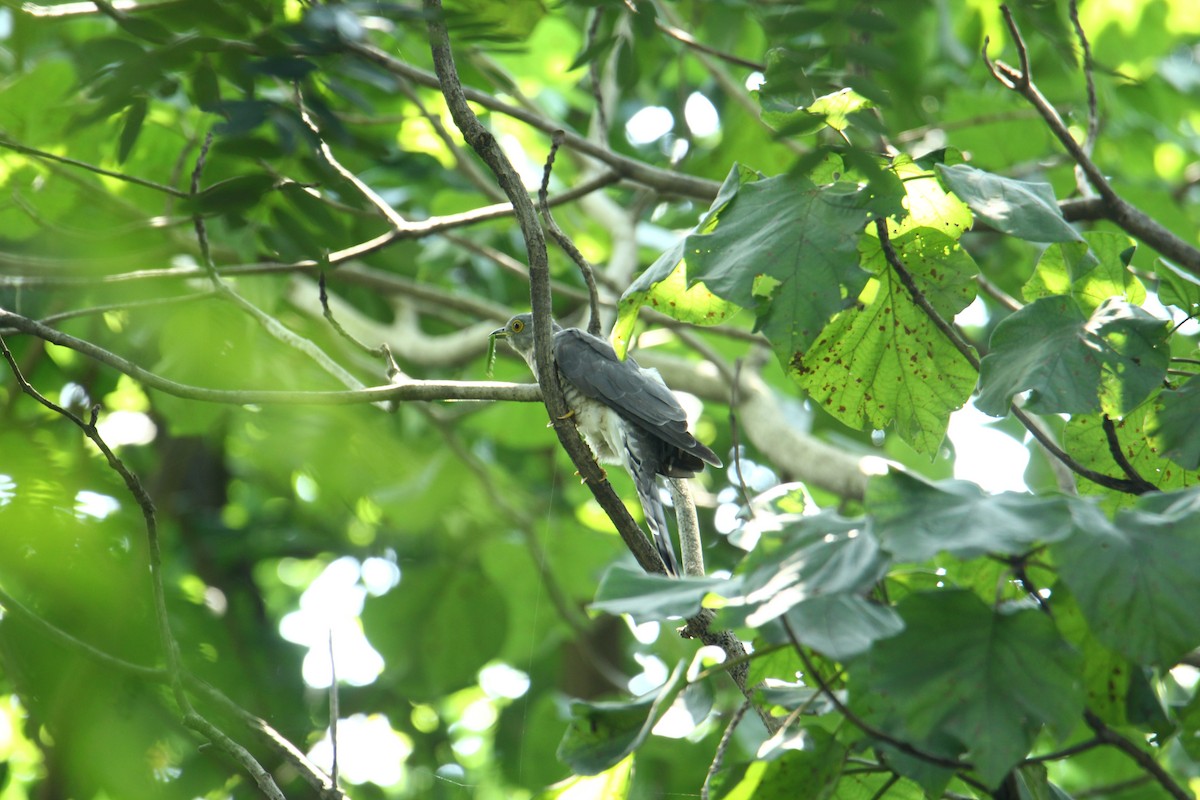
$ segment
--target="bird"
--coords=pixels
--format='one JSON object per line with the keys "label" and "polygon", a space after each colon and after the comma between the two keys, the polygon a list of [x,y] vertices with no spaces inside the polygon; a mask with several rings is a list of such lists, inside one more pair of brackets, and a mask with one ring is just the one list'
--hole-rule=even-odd
{"label": "bird", "polygon": [[[688,429],[686,413],[655,370],[641,368],[631,356],[621,360],[607,340],[577,328],[565,328],[552,320],[552,340],[559,381],[573,421],[600,463],[622,465],[632,478],[657,550],[669,575],[680,575],[658,488],[657,477],[691,478],[708,464],[720,468],[723,463],[712,450],[698,441]],[[504,338],[524,359],[537,378],[534,350],[534,321],[531,312],[515,315],[504,326],[492,332],[493,337]]]}

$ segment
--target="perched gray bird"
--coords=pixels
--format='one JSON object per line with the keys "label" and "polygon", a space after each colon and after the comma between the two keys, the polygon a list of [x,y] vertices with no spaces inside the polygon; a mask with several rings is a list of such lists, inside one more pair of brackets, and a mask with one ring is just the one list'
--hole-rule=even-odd
{"label": "perched gray bird", "polygon": [[[640,368],[632,357],[620,360],[608,341],[576,328],[564,328],[554,322],[553,345],[560,385],[577,427],[600,462],[620,464],[631,474],[657,549],[670,574],[679,574],[655,475],[677,478],[692,477],[707,464],[722,467],[720,459],[688,431],[685,412],[655,371]],[[505,326],[491,335],[505,338],[536,373],[533,316],[527,313],[512,317]]]}

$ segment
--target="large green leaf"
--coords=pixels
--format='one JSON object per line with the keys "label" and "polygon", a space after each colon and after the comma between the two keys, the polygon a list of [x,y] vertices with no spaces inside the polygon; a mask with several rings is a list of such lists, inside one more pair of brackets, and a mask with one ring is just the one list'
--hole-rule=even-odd
{"label": "large green leaf", "polygon": [[[456,566],[424,564],[406,573],[399,585],[380,597],[368,598],[361,616],[364,630],[372,644],[384,658],[391,681],[402,687],[406,696],[415,701],[432,699],[474,684],[480,669],[499,654],[508,634],[506,606],[499,587],[479,571]],[[472,635],[455,637],[452,647],[447,644],[447,631],[469,631]],[[486,609],[487,621],[481,625],[479,614]]]}
{"label": "large green leaf", "polygon": [[803,348],[814,339],[831,316],[854,300],[869,276],[859,267],[857,242],[872,212],[873,197],[865,187],[845,182],[820,187],[801,175],[783,175],[744,184],[721,214],[713,232],[693,234],[686,239],[684,251],[690,280],[702,280],[713,293],[742,307],[764,309],[769,300],[773,313],[784,310],[789,321],[789,347]]}
{"label": "large green leaf", "polygon": [[[898,433],[919,452],[934,454],[944,438],[950,414],[965,404],[976,382],[975,371],[917,303],[884,256],[877,239],[869,236],[863,246],[865,262],[878,276],[863,294],[864,307],[844,310],[822,332],[818,340],[805,352],[796,352],[784,360],[793,375],[825,410],[843,423],[860,430],[883,429],[894,422]],[[976,265],[952,238],[934,229],[915,228],[891,241],[900,260],[934,309],[947,320],[973,300]]]}
{"label": "large green leaf", "polygon": [[1082,503],[1074,505],[1075,530],[1069,538],[1051,547],[1063,577],[1099,640],[1137,663],[1169,668],[1184,654],[1200,645],[1200,583],[1196,579],[1196,565],[1200,563],[1200,494],[1193,490],[1182,493],[1144,496],[1133,509],[1120,509],[1112,520],[1094,506]]}
{"label": "large green leaf", "polygon": [[1047,184],[1021,181],[992,174],[965,164],[945,165],[938,164],[936,169],[953,192],[970,206],[971,210],[983,221],[999,231],[1034,242],[1055,242],[1080,241],[1080,234],[1064,220],[1051,187]]}
{"label": "large green leaf", "polygon": [[612,767],[638,748],[649,735],[655,724],[685,685],[685,666],[682,662],[675,669],[664,685],[655,691],[637,700],[626,702],[599,702],[593,703],[577,700],[570,703],[571,719],[556,755],[577,774],[596,775]]}
{"label": "large green leaf", "polygon": [[966,590],[944,590],[910,595],[897,607],[906,627],[898,636],[876,642],[867,655],[851,667],[851,693],[860,692],[873,707],[866,711],[893,734],[935,753],[948,747],[972,763],[986,784],[994,787],[1027,754],[1043,727],[1060,739],[1076,725],[1084,707],[1078,655],[1061,639],[1050,617],[1030,608],[993,609]]}
{"label": "large green leaf", "polygon": [[988,553],[1021,554],[1038,543],[1049,543],[1066,537],[1071,531],[1070,509],[1065,498],[1048,497],[1040,498],[1010,491],[990,496],[975,484],[964,481],[942,481],[932,485],[904,471],[891,471],[887,475],[872,479],[868,488],[867,506],[874,524],[873,529],[885,549],[901,561],[923,562],[943,551],[967,560]]}
{"label": "large green leaf", "polygon": [[1160,301],[1168,305],[1172,305],[1195,317],[1200,311],[1200,278],[1182,269],[1163,259],[1157,259],[1155,272],[1159,282],[1157,292]]}
{"label": "large green leaf", "polygon": [[1031,391],[1024,408],[1036,413],[1086,413],[1102,409],[1115,415],[1134,408],[1162,383],[1170,356],[1165,345],[1167,325],[1142,309],[1115,298],[1104,303],[1087,319],[1070,297],[1056,296],[1039,299],[1002,321],[991,336],[991,351],[982,361],[980,377],[981,390],[975,406],[992,416],[1004,416],[1015,393]]}
{"label": "large green leaf", "polygon": [[596,592],[596,599],[591,605],[592,609],[612,614],[628,614],[638,623],[655,620],[692,616],[700,610],[703,597],[728,581],[718,578],[677,578],[648,574],[639,569],[622,564],[615,564],[606,571]]}

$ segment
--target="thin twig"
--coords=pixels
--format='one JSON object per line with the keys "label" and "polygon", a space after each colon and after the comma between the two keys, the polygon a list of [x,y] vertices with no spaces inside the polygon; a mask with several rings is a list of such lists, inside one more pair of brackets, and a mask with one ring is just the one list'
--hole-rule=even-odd
{"label": "thin twig", "polygon": [[338,743],[338,725],[340,713],[339,691],[334,653],[333,631],[331,627],[328,633],[328,652],[331,678],[329,694],[329,706],[331,753],[331,769],[330,773],[332,784],[336,787],[338,783],[339,762]]}
{"label": "thin twig", "polygon": [[729,53],[717,49],[700,41],[688,32],[665,22],[661,18],[657,18],[656,22],[658,29],[671,38],[698,52],[711,56],[728,63],[758,72],[765,72],[766,65]]}
{"label": "thin twig", "polygon": [[[1082,68],[1085,75],[1088,111],[1086,139],[1083,143],[1083,152],[1090,157],[1093,153],[1098,132],[1099,123],[1097,98],[1094,80],[1091,48],[1079,17],[1077,0],[1068,0],[1069,15],[1079,41],[1082,53]],[[1085,197],[1094,194],[1088,183],[1082,167],[1077,164],[1075,168],[1077,187]]]}
{"label": "thin twig", "polygon": [[1130,480],[1113,477],[1085,467],[1068,454],[1051,438],[1049,434],[1033,421],[1031,417],[1014,403],[1009,410],[1017,420],[1021,422],[1042,447],[1052,456],[1067,466],[1076,474],[1106,488],[1130,494],[1144,494],[1140,485]]}
{"label": "thin twig", "polygon": [[[890,240],[885,219],[876,219],[876,228],[885,258],[909,293],[914,303],[923,310],[930,320],[968,361],[975,370],[979,370],[980,362],[971,347],[953,325],[947,321],[934,309],[900,260]],[[1015,403],[1010,406],[1011,412],[1030,432],[1049,453],[1070,467],[1072,471],[1104,487],[1131,494],[1140,494],[1145,492],[1142,482],[1112,477],[1085,467],[1065,452],[1021,409]]]}
{"label": "thin twig", "polygon": [[1094,737],[1089,739],[1050,753],[1025,759],[1022,763],[1041,763],[1065,759],[1086,751],[1093,749],[1104,744],[1104,741],[1098,737]]}
{"label": "thin twig", "polygon": [[[721,185],[717,182],[651,166],[639,160],[618,154],[569,131],[565,133],[567,143],[573,150],[596,159],[607,165],[625,179],[653,187],[664,194],[691,197],[702,200],[713,200]],[[463,86],[458,81],[458,91],[464,99],[488,109],[511,117],[542,131],[548,135],[561,128],[561,124],[544,116],[501,101],[490,93]],[[345,48],[395,74],[400,75],[416,83],[433,88],[440,88],[442,84],[439,76],[408,64],[369,44],[348,41]]]}
{"label": "thin twig", "polygon": [[188,199],[189,194],[169,186],[135,176],[106,169],[81,161],[17,143],[0,135],[0,147],[38,158],[57,162],[92,172],[96,174],[151,189],[178,199]]}
{"label": "thin twig", "polygon": [[[210,278],[218,292],[223,288],[223,284],[217,272],[211,254],[207,234],[207,230],[203,215],[196,211],[193,215],[193,226],[201,254],[201,265],[209,274]],[[210,129],[204,138],[191,175],[190,192],[193,198],[200,193],[200,184],[207,158],[213,139],[213,131]]]}
{"label": "thin twig", "polygon": [[729,417],[731,436],[731,448],[734,455],[734,467],[740,493],[745,507],[750,518],[754,518],[756,513],[753,504],[752,496],[747,485],[742,467],[742,461],[743,449],[740,443],[740,433],[738,423],[738,416],[740,378],[743,360],[739,358],[735,363],[735,379],[731,386],[731,395],[729,413]]}
{"label": "thin twig", "polygon": [[1148,492],[1157,491],[1157,487],[1142,477],[1128,459],[1125,454],[1118,436],[1115,424],[1106,413],[1102,418],[1102,427],[1104,431],[1111,456],[1127,477],[1132,484],[1140,489],[1134,494],[1143,494]]}
{"label": "thin twig", "polygon": [[454,158],[456,166],[479,191],[494,202],[503,201],[503,194],[499,188],[480,168],[477,163],[469,154],[465,153],[460,145],[449,132],[439,115],[432,113],[428,110],[415,89],[409,81],[397,78],[396,82],[401,92],[415,105],[422,117],[426,120]]}
{"label": "thin twig", "polygon": [[719,742],[700,790],[700,800],[709,800],[711,783],[716,774],[722,768],[727,750],[733,739],[733,734],[751,705],[749,700],[745,700],[734,712]]}
{"label": "thin twig", "polygon": [[[201,263],[219,297],[229,302],[257,321],[273,338],[304,355],[320,368],[351,390],[363,389],[364,385],[320,348],[317,344],[289,329],[278,320],[236,292],[222,277],[211,257],[208,241],[206,224],[202,215],[196,212],[193,216],[194,228],[201,252]],[[191,188],[193,196],[197,194],[213,136],[211,129],[203,142],[191,179]],[[371,195],[369,188],[361,186],[362,191]]]}
{"label": "thin twig", "polygon": [[324,161],[340,176],[354,187],[389,223],[395,231],[408,230],[410,223],[368,185],[340,163],[324,140],[316,123],[305,107],[298,83],[295,89],[295,99],[299,115],[302,121],[317,141],[317,149]]}
{"label": "thin twig", "polygon": [[600,302],[593,268],[574,243],[555,222],[548,203],[548,186],[556,154],[563,141],[563,133],[560,129],[553,134],[551,147],[548,153],[543,172],[543,178],[538,191],[539,207],[548,232],[551,237],[576,264],[581,273],[588,291],[590,310],[588,332],[595,336],[601,336],[601,324],[599,310]]}
{"label": "thin twig", "polygon": [[[334,789],[327,775],[309,761],[306,756],[262,719],[250,713],[213,687],[185,670],[182,676],[188,690],[220,706],[253,732],[258,735],[285,760],[289,762],[326,800],[343,800],[345,794]],[[169,676],[164,668],[148,667],[121,659],[77,638],[35,614],[6,592],[0,589],[0,606],[8,613],[34,627],[47,638],[104,666],[148,682],[159,684],[169,684]]]}
{"label": "thin twig", "polygon": [[402,373],[394,358],[389,345],[385,342],[373,348],[360,341],[343,328],[334,315],[330,307],[326,281],[326,275],[323,271],[319,273],[318,282],[319,299],[324,317],[335,331],[353,345],[371,357],[380,358],[385,361],[386,373],[389,380],[395,381]]}
{"label": "thin twig", "polygon": [[900,779],[900,775],[894,772],[883,785],[872,795],[871,800],[881,800]]}
{"label": "thin twig", "polygon": [[[609,132],[606,107],[598,58],[588,62],[588,73],[590,86],[593,98],[596,127],[598,131],[601,144],[607,144]],[[591,12],[592,18],[588,26],[584,45],[586,50],[590,50],[595,47],[604,15],[604,7],[598,5]]]}

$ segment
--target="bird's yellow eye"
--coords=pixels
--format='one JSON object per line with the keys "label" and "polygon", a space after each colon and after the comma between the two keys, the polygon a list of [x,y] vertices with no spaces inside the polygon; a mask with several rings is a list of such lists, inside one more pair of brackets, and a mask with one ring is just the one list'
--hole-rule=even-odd
{"label": "bird's yellow eye", "polygon": [[524,329],[525,325],[523,321],[518,319],[512,321],[510,327],[513,333],[520,333]]}

